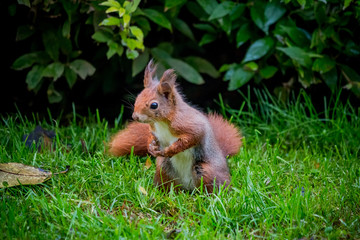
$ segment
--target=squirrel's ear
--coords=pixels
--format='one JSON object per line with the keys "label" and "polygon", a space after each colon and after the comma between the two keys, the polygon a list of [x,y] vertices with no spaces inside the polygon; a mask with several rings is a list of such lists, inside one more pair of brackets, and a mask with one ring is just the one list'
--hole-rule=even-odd
{"label": "squirrel's ear", "polygon": [[175,88],[176,75],[173,69],[169,69],[165,71],[161,79],[160,80],[160,84],[158,85],[158,89],[159,93],[164,95],[167,99],[172,94],[173,90],[174,86]]}
{"label": "squirrel's ear", "polygon": [[157,66],[154,63],[153,59],[151,59],[147,66],[145,70],[144,79],[144,87],[146,88],[151,86],[153,82],[153,78],[155,74]]}

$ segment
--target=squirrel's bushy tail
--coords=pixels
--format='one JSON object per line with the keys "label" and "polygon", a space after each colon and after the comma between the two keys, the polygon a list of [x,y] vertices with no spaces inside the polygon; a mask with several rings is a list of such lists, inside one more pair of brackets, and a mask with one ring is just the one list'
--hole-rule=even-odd
{"label": "squirrel's bushy tail", "polygon": [[148,152],[147,148],[148,142],[150,135],[150,127],[148,124],[136,122],[131,122],[125,129],[119,132],[113,136],[109,144],[108,152],[115,156],[120,156],[127,155],[131,153],[131,148],[134,147],[134,155],[141,156],[145,156]]}
{"label": "squirrel's bushy tail", "polygon": [[242,137],[240,132],[236,127],[236,126],[232,124],[225,120],[222,116],[215,114],[209,114],[208,117],[210,123],[213,129],[215,136],[216,139],[224,155],[226,156],[230,155],[230,156],[234,155],[238,153],[242,144],[242,140],[241,142]]}

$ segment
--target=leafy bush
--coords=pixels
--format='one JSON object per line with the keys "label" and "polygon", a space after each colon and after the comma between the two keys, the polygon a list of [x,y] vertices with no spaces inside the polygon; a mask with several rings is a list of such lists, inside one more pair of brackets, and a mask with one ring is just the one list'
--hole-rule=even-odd
{"label": "leafy bush", "polygon": [[95,68],[92,64],[80,57],[82,52],[78,47],[78,42],[79,34],[84,23],[77,13],[86,11],[85,5],[77,2],[63,0],[58,2],[44,1],[35,1],[30,5],[30,1],[19,1],[19,3],[24,4],[29,7],[28,23],[18,26],[16,40],[19,41],[31,41],[31,53],[26,53],[15,60],[12,67],[17,70],[21,70],[31,68],[27,74],[26,81],[29,90],[38,91],[41,87],[45,78],[51,79],[47,92],[50,103],[58,102],[62,100],[62,96],[54,87],[54,82],[63,77],[67,82],[71,89],[78,78],[84,79],[94,74]]}
{"label": "leafy bush", "polygon": [[[96,55],[106,55],[110,62],[115,56],[123,61],[132,61],[132,73],[133,77],[142,71],[151,57],[158,61],[160,70],[169,67],[174,68],[185,80],[197,84],[205,83],[202,73],[217,79],[222,76],[223,80],[228,81],[228,90],[235,90],[252,81],[269,83],[272,79],[281,79],[285,86],[278,88],[278,93],[286,91],[299,81],[304,88],[324,82],[334,93],[341,85],[360,96],[360,80],[359,71],[356,67],[360,52],[360,1],[345,0],[316,1],[292,0],[281,1],[249,0],[244,2],[207,0],[188,1],[182,0],[169,0],[150,2],[109,0],[105,1],[35,1],[31,4],[27,1],[17,1],[28,6],[30,12],[35,12],[29,24],[18,26],[17,41],[32,41],[31,51],[19,57],[13,64],[13,68],[17,70],[30,69],[26,78],[29,90],[38,91],[45,79],[49,79],[48,92],[49,102],[57,102],[61,100],[61,95],[54,87],[54,82],[60,79],[66,79],[70,89],[79,77],[83,79],[94,74],[96,68],[89,61],[83,58],[79,43],[79,36],[89,41],[92,37],[98,44],[91,54]],[[220,56],[212,53],[222,52]],[[101,47],[107,44],[107,50]]]}

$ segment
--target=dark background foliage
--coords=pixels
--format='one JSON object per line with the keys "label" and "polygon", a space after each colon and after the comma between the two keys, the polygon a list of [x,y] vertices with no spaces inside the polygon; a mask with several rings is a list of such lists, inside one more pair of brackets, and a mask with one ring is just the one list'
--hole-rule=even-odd
{"label": "dark background foliage", "polygon": [[[358,65],[360,52],[360,1],[270,1],[219,1],[213,0],[181,1],[105,1],[46,1],[16,1],[5,0],[0,2],[3,27],[3,50],[6,54],[3,66],[3,84],[1,92],[2,113],[16,111],[15,104],[22,113],[29,114],[36,112],[46,115],[48,107],[53,115],[63,113],[63,117],[72,112],[74,103],[77,113],[82,115],[99,108],[101,115],[110,119],[118,116],[122,105],[130,107],[136,95],[142,88],[143,67],[151,57],[159,63],[159,71],[172,67],[178,72],[181,88],[190,101],[204,108],[217,109],[214,99],[218,99],[218,93],[231,107],[238,108],[243,101],[237,90],[248,92],[254,88],[267,89],[273,94],[286,102],[292,94],[296,95],[302,89],[309,93],[316,106],[323,106],[324,96],[329,98],[342,91],[342,100],[350,100],[355,106],[359,105],[360,81]],[[119,9],[125,9],[122,16],[118,15]]]}

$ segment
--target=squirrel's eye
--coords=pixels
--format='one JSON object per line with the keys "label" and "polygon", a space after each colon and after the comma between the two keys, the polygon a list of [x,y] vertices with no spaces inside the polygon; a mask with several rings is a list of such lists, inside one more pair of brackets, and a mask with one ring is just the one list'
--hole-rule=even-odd
{"label": "squirrel's eye", "polygon": [[158,107],[158,103],[154,102],[152,104],[151,102],[150,108],[153,109],[157,109]]}

